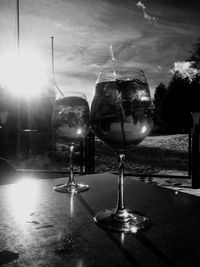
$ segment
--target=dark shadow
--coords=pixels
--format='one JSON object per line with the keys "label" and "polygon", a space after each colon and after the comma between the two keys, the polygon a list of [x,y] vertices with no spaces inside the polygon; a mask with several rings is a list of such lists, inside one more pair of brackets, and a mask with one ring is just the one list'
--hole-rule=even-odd
{"label": "dark shadow", "polygon": [[148,249],[161,261],[167,266],[171,267],[175,267],[176,266],[162,251],[158,249],[158,247],[153,244],[150,240],[143,235],[143,233],[139,232],[135,235],[135,238],[139,241]]}
{"label": "dark shadow", "polygon": [[76,194],[77,199],[78,199],[85,208],[89,213],[89,215],[90,213],[93,218],[95,215],[95,213],[85,200],[82,196],[81,194]]}
{"label": "dark shadow", "polygon": [[[126,259],[131,265],[136,267],[140,267],[142,265],[139,265],[135,258],[131,255],[127,249],[121,244],[120,240],[119,240],[110,232],[103,229],[102,227],[98,226],[99,227],[103,230],[106,234],[117,247],[122,253]],[[77,199],[79,200],[89,213],[94,219],[95,213],[82,196],[83,195],[77,194],[76,195]]]}
{"label": "dark shadow", "polygon": [[[107,231],[102,228],[106,234],[112,241],[116,246],[122,253],[123,255],[126,259],[131,265],[132,266],[137,267],[141,267],[141,266],[131,254],[122,244],[120,239],[115,236],[113,232],[111,232]],[[119,233],[118,236],[120,235]]]}
{"label": "dark shadow", "polygon": [[6,264],[10,262],[19,258],[19,254],[17,253],[12,252],[7,250],[4,250],[0,252],[0,266],[3,266],[1,265]]}
{"label": "dark shadow", "polygon": [[[156,256],[161,262],[167,266],[171,267],[175,267],[176,265],[172,262],[170,260],[163,252],[159,250],[159,248],[155,246],[152,242],[143,235],[143,232],[150,230],[152,226],[151,222],[150,225],[145,229],[137,232],[136,234],[132,235],[132,237],[137,239],[140,242]],[[131,254],[123,245],[120,239],[120,233],[112,232],[104,230],[102,227],[98,226],[99,227],[104,231],[109,238],[116,246],[122,253],[128,262],[133,266],[139,267],[141,266]],[[76,194],[77,199],[79,200],[93,218],[94,218],[95,214],[95,213],[82,196],[81,194]],[[131,235],[129,234],[124,234],[127,235]]]}

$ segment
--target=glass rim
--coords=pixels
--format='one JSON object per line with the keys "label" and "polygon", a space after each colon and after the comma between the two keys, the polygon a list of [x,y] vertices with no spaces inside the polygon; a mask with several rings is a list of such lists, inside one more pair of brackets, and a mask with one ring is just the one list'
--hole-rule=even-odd
{"label": "glass rim", "polygon": [[145,74],[143,70],[139,68],[125,67],[117,67],[114,69],[110,66],[111,67],[106,67],[101,70],[100,71],[96,80],[96,84],[99,83],[99,80],[103,79],[107,81],[112,80],[112,81],[116,81],[121,79],[130,80],[131,77],[141,77],[147,81],[146,75]]}
{"label": "glass rim", "polygon": [[63,90],[61,94],[60,92],[59,99],[61,96],[61,98],[65,96],[66,95],[68,95],[71,96],[69,95],[74,96],[81,96],[86,99],[87,99],[87,97],[85,93],[80,91],[67,91]]}
{"label": "glass rim", "polygon": [[102,67],[99,72],[100,74],[100,72],[111,71],[113,72],[114,69],[115,71],[118,70],[124,71],[126,70],[131,71],[135,71],[144,73],[144,70],[140,68],[135,67],[131,67],[121,66],[122,67],[117,66],[113,68],[111,65],[110,67],[108,66],[104,67]]}

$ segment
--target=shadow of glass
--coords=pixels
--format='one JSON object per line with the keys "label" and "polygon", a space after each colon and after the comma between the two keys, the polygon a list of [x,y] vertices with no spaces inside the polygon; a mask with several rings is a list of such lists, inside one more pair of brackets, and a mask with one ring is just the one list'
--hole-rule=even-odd
{"label": "shadow of glass", "polygon": [[145,237],[143,233],[139,233],[135,235],[135,238],[143,244],[146,248],[150,250],[150,252],[154,254],[157,258],[167,266],[175,267],[176,266],[162,251],[156,246],[147,238]]}

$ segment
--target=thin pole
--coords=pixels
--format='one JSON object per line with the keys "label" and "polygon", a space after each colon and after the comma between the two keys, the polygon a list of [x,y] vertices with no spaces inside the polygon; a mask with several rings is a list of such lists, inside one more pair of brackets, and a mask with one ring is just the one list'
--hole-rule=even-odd
{"label": "thin pole", "polygon": [[[52,60],[52,81],[55,86],[54,73],[54,38],[52,35],[51,40],[51,44]],[[52,131],[53,147],[53,162],[55,163],[56,147],[56,135],[52,124]]]}
{"label": "thin pole", "polygon": [[[20,100],[18,100],[18,105],[17,116],[18,114],[17,121],[17,131],[18,129],[17,138],[17,158],[19,161],[20,155],[21,138],[20,127],[21,129],[21,109]],[[20,17],[19,19],[20,15],[20,5],[19,0],[17,0],[17,45],[18,59],[19,61],[20,45]]]}
{"label": "thin pole", "polygon": [[19,0],[17,0],[17,49],[19,53],[20,49],[20,22],[19,13],[20,5]]}
{"label": "thin pole", "polygon": [[54,82],[54,37],[52,35],[51,39],[51,43],[52,53],[52,79]]}

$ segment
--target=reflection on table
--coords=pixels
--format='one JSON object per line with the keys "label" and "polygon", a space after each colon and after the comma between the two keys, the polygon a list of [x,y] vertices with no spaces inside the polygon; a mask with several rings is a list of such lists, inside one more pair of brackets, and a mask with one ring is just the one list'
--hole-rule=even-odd
{"label": "reflection on table", "polygon": [[116,207],[117,176],[106,173],[101,174],[80,176],[76,180],[90,184],[90,190],[79,194],[58,194],[52,189],[56,184],[64,182],[66,178],[56,178],[49,174],[44,175],[37,173],[30,176],[22,175],[13,181],[1,183],[0,188],[0,208],[1,212],[0,223],[0,265],[5,262],[5,266],[76,266],[80,267],[97,266],[147,266],[151,267],[162,266],[200,266],[200,249],[198,245],[200,232],[200,198],[153,185],[135,181],[130,178],[125,178],[125,188],[126,206],[147,215],[151,221],[151,226],[144,231],[139,231],[135,234],[123,234],[106,231],[101,228],[94,222],[93,217],[97,211]]}

